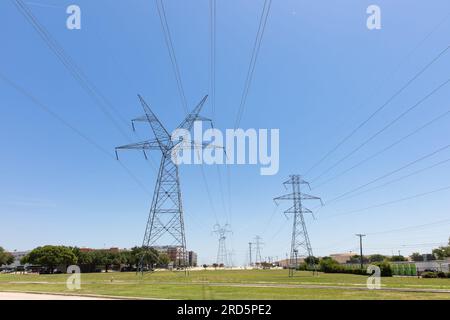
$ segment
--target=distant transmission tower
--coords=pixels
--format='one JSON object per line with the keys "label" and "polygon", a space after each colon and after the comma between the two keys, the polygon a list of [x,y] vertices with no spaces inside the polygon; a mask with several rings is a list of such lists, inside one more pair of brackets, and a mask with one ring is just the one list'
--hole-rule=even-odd
{"label": "distant transmission tower", "polygon": [[309,267],[315,269],[315,264],[312,257],[314,257],[305,222],[304,213],[312,213],[312,211],[302,206],[302,200],[319,200],[323,206],[322,200],[318,197],[312,196],[301,192],[301,185],[305,184],[310,188],[309,183],[303,180],[300,175],[291,175],[288,181],[284,182],[285,187],[288,185],[292,185],[292,193],[281,196],[273,199],[275,202],[283,200],[293,200],[293,206],[284,212],[287,213],[294,214],[292,235],[291,248],[289,263],[289,276],[293,276],[293,272],[298,266],[298,259],[301,257],[309,257]]}
{"label": "distant transmission tower", "polygon": [[222,265],[225,267],[229,265],[228,258],[228,253],[226,247],[226,234],[231,232],[229,229],[230,226],[227,224],[223,226],[223,227],[218,224],[217,223],[214,227],[213,233],[217,234],[219,238],[219,243],[217,257],[216,262],[218,266]]}
{"label": "distant transmission tower", "polygon": [[[140,101],[144,110],[144,115],[138,118],[132,120],[133,130],[135,122],[148,122],[155,137],[156,138],[141,142],[127,145],[116,148],[116,155],[118,159],[117,151],[124,149],[142,150],[147,159],[145,150],[159,150],[162,154],[156,183],[149,215],[146,227],[142,246],[148,253],[151,247],[166,245],[165,246],[175,247],[176,251],[176,259],[175,263],[180,267],[187,268],[188,262],[182,202],[178,169],[178,165],[172,161],[172,155],[182,149],[202,149],[210,146],[201,144],[199,145],[191,141],[172,141],[171,136],[141,96],[139,95]],[[212,121],[199,115],[208,96],[205,96],[192,112],[188,114],[184,121],[179,125],[177,129],[191,130],[195,121]],[[138,268],[142,273],[144,270],[144,254],[140,261]]]}
{"label": "distant transmission tower", "polygon": [[261,238],[260,236],[256,236],[255,239],[255,243],[254,241],[255,247],[255,264],[261,266],[262,260],[261,255],[261,251],[263,243],[261,242]]}
{"label": "distant transmission tower", "polygon": [[251,242],[248,243],[249,247],[249,266],[251,267],[253,266],[252,257],[252,247],[253,243]]}

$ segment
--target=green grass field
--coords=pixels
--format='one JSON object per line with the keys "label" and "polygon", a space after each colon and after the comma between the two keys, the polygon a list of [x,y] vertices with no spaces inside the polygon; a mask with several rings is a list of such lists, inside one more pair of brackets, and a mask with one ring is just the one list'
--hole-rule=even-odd
{"label": "green grass field", "polygon": [[450,279],[423,279],[408,277],[381,278],[382,290],[367,290],[366,284],[367,276],[344,274],[321,274],[314,276],[308,272],[297,272],[294,277],[288,278],[286,270],[208,270],[206,271],[191,271],[188,277],[182,272],[175,272],[163,271],[146,274],[142,276],[134,273],[111,273],[81,274],[81,290],[71,291],[67,289],[65,283],[68,275],[22,275],[0,274],[0,291],[42,292],[51,293],[80,294],[90,294],[111,296],[162,299],[323,299],[450,299]]}

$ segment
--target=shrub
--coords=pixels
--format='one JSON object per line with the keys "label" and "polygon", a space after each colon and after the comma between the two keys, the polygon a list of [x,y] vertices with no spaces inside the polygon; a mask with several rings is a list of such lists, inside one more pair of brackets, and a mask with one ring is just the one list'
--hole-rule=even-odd
{"label": "shrub", "polygon": [[421,274],[422,278],[436,278],[438,277],[436,272],[424,272]]}
{"label": "shrub", "polygon": [[388,262],[384,261],[385,262],[381,262],[373,263],[373,265],[375,265],[379,267],[381,272],[381,276],[384,277],[391,277],[393,273],[391,267],[391,266]]}

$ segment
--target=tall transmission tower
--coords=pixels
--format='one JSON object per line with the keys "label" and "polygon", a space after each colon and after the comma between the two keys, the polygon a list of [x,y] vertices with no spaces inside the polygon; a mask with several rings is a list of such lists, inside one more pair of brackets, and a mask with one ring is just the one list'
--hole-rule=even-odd
{"label": "tall transmission tower", "polygon": [[[177,154],[181,149],[202,149],[211,147],[211,145],[189,141],[172,141],[171,137],[169,133],[159,120],[142,97],[138,95],[141,104],[144,110],[144,115],[132,120],[133,130],[135,130],[135,122],[148,122],[155,137],[156,138],[140,142],[122,146],[116,148],[116,155],[118,159],[118,150],[130,149],[143,151],[145,157],[147,160],[146,150],[159,150],[162,154],[148,220],[146,226],[142,247],[146,253],[151,253],[150,248],[157,246],[170,246],[176,248],[176,263],[179,267],[188,268],[188,259],[186,247],[186,240],[182,201],[179,176],[179,169],[177,164],[172,161],[172,156]],[[206,95],[193,110],[176,129],[191,130],[195,121],[212,121],[199,115],[206,101],[207,97]],[[143,253],[138,268],[142,273],[144,269],[144,255]]]}
{"label": "tall transmission tower", "polygon": [[304,184],[310,188],[309,183],[303,180],[300,175],[290,175],[289,180],[283,183],[286,189],[288,184],[292,186],[292,193],[290,193],[273,199],[278,205],[278,201],[285,200],[289,200],[293,201],[293,206],[284,212],[287,214],[294,214],[293,224],[291,246],[289,265],[289,276],[293,276],[293,272],[298,266],[298,258],[302,257],[306,258],[309,257],[309,267],[315,269],[315,264],[312,258],[313,256],[313,252],[307,230],[304,215],[304,213],[311,213],[313,212],[302,205],[302,200],[320,200],[321,204],[323,205],[321,198],[309,195],[301,192],[301,185]]}
{"label": "tall transmission tower", "polygon": [[261,237],[257,235],[254,240],[255,240],[254,245],[255,243],[255,265],[261,265],[262,261],[261,255],[261,251],[263,243],[261,241],[262,238]]}
{"label": "tall transmission tower", "polygon": [[228,257],[228,253],[226,247],[226,234],[232,232],[229,229],[230,226],[227,224],[223,226],[216,224],[214,227],[213,233],[217,234],[219,238],[219,241],[217,257],[216,262],[218,266],[222,265],[225,267],[229,265]]}

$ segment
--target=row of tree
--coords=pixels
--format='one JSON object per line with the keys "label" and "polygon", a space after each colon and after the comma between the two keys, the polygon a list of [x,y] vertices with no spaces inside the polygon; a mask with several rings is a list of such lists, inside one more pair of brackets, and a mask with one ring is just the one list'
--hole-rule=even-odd
{"label": "row of tree", "polygon": [[106,271],[110,270],[114,267],[127,267],[131,269],[139,264],[141,259],[150,268],[167,266],[170,262],[169,257],[164,253],[159,252],[152,248],[145,250],[141,247],[135,247],[130,250],[115,251],[109,250],[96,250],[84,251],[76,247],[56,246],[47,245],[47,246],[38,247],[34,249],[21,259],[21,263],[41,266],[47,268],[51,274],[57,266],[79,265],[84,272],[95,272],[99,266]]}
{"label": "row of tree", "polygon": [[[442,260],[450,257],[450,238],[449,240],[448,246],[442,246],[433,250],[431,254],[424,255],[417,252],[413,253],[410,257],[412,261],[418,262],[427,260],[428,261],[437,260],[435,259]],[[363,256],[363,264],[372,263],[391,262],[395,262],[408,261],[407,257],[401,256],[403,255],[386,256],[379,254],[375,254],[367,256]],[[305,259],[305,263],[308,265],[312,263],[318,265],[323,261],[329,263],[332,259],[328,257],[321,258],[321,259],[314,257],[309,257]],[[346,263],[352,263],[356,264],[361,262],[359,255],[353,255]]]}
{"label": "row of tree", "polygon": [[14,258],[13,255],[8,252],[5,251],[4,248],[0,247],[0,266],[5,265],[9,265],[13,263],[14,262]]}

